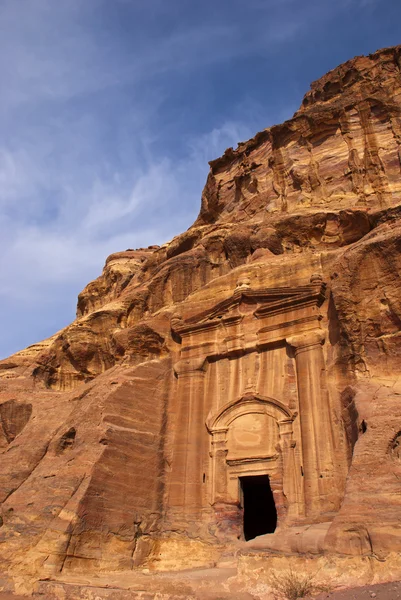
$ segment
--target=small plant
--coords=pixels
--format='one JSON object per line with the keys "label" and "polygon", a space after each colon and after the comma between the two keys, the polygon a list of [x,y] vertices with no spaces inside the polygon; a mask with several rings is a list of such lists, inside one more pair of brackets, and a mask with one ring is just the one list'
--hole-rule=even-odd
{"label": "small plant", "polygon": [[296,572],[291,569],[279,574],[275,574],[270,577],[269,583],[274,592],[279,598],[283,598],[287,600],[296,600],[300,598],[304,598],[313,594],[323,591],[329,591],[330,586],[320,584],[316,582],[316,574],[308,574]]}

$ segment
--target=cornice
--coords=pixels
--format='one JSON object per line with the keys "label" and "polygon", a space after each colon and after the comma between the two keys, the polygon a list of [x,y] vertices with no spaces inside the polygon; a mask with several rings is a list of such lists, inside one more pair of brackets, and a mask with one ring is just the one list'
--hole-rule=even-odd
{"label": "cornice", "polygon": [[175,315],[171,322],[171,327],[174,334],[180,337],[203,330],[213,330],[222,325],[232,325],[239,324],[244,317],[239,311],[239,306],[244,302],[256,304],[253,315],[258,319],[287,312],[297,308],[312,306],[320,307],[325,299],[326,285],[319,276],[314,275],[311,279],[312,283],[305,286],[251,289],[253,288],[242,286],[237,288],[231,296],[223,301],[218,303],[209,309],[198,314],[185,321]]}

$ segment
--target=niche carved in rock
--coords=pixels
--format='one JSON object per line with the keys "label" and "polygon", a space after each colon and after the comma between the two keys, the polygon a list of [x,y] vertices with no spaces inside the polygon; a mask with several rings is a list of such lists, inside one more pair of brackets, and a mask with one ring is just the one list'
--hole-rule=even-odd
{"label": "niche carved in rock", "polygon": [[67,432],[62,435],[57,445],[56,450],[56,454],[60,454],[65,451],[71,448],[73,445],[75,441],[76,433],[76,429],[72,426]]}
{"label": "niche carved in rock", "polygon": [[389,447],[389,451],[388,451],[390,456],[393,460],[400,461],[401,459],[401,431],[399,431],[396,435],[391,442]]}
{"label": "niche carved in rock", "polygon": [[0,419],[3,432],[8,444],[10,444],[22,431],[30,419],[32,412],[32,404],[19,403],[15,400],[10,400],[0,405]]}

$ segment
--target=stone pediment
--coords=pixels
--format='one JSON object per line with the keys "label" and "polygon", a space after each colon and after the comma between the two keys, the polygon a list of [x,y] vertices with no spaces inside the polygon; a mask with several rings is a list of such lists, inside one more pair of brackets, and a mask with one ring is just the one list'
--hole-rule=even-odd
{"label": "stone pediment", "polygon": [[[246,285],[239,285],[230,297],[185,321],[179,318],[172,318],[172,329],[175,334],[180,336],[201,330],[213,329],[223,324],[233,324],[238,323],[244,318],[244,313],[251,314],[258,319],[267,317],[291,311],[297,308],[304,308],[311,306],[319,307],[324,302],[326,286],[319,275],[313,275],[311,279],[311,284],[304,286],[254,289]],[[244,305],[248,308],[243,310]]]}
{"label": "stone pediment", "polygon": [[293,421],[297,414],[282,402],[272,397],[265,397],[249,391],[233,401],[228,402],[215,413],[210,413],[206,420],[206,426],[209,432],[212,433],[227,428],[232,421],[242,415],[252,412],[269,412],[273,411],[278,420]]}

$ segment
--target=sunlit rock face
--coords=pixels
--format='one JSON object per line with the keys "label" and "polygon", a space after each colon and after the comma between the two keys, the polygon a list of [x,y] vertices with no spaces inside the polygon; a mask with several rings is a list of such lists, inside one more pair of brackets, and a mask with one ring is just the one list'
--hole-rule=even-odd
{"label": "sunlit rock face", "polygon": [[252,547],[282,552],[380,557],[401,551],[401,445],[401,46],[349,61],[313,83],[293,119],[263,131],[211,163],[198,219],[188,231],[164,245],[112,254],[101,276],[79,294],[77,320],[53,337],[0,362],[0,490],[2,509],[0,554],[9,578],[35,579],[79,571],[130,570],[140,566],[163,569],[214,564],[224,552]]}

